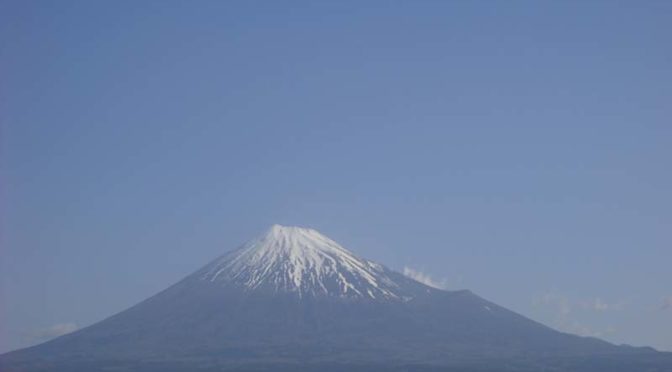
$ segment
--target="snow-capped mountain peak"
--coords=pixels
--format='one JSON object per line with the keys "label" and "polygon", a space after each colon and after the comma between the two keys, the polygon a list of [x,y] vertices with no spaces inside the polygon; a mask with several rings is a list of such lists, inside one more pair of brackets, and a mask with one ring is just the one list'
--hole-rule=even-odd
{"label": "snow-capped mountain peak", "polygon": [[389,275],[389,270],[378,264],[357,257],[339,244],[315,230],[307,228],[273,225],[262,235],[249,241],[238,249],[214,261],[201,271],[201,279],[216,282],[241,286],[247,290],[267,290],[296,293],[300,296],[311,295],[321,295],[345,297],[392,298],[402,298],[399,286]]}

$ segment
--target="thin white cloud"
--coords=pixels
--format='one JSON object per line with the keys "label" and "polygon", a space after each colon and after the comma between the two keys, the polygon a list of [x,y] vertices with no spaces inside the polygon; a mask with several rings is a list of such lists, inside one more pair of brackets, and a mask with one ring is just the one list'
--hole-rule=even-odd
{"label": "thin white cloud", "polygon": [[30,338],[34,341],[39,342],[46,341],[75,331],[79,328],[77,324],[73,323],[59,323],[36,331],[32,333]]}
{"label": "thin white cloud", "polygon": [[624,304],[623,302],[611,303],[606,302],[599,297],[594,297],[596,298],[580,301],[580,304],[583,309],[590,310],[598,312],[603,312],[607,311],[620,310],[623,308]]}
{"label": "thin white cloud", "polygon": [[624,306],[624,302],[616,303],[608,303],[598,297],[590,299],[576,301],[565,295],[552,292],[548,292],[538,297],[533,300],[533,305],[538,308],[550,313],[552,325],[557,329],[564,332],[585,336],[596,337],[604,337],[615,333],[616,329],[610,326],[603,330],[597,330],[576,319],[580,312],[597,312],[599,313],[607,311],[618,310]]}
{"label": "thin white cloud", "polygon": [[589,337],[594,337],[598,338],[607,336],[616,332],[616,330],[612,325],[601,331],[596,330],[581,323],[575,320],[568,323],[563,325],[561,330],[582,336]]}
{"label": "thin white cloud", "polygon": [[554,293],[548,293],[544,294],[538,298],[534,300],[534,306],[549,306],[555,308],[559,316],[567,316],[572,310],[572,305],[569,299],[565,296],[560,294]]}
{"label": "thin white cloud", "polygon": [[404,267],[403,272],[404,275],[419,282],[431,287],[439,289],[447,289],[447,279],[437,280],[433,279],[431,276],[418,270],[408,267]]}
{"label": "thin white cloud", "polygon": [[672,296],[664,297],[661,305],[661,310],[672,310]]}
{"label": "thin white cloud", "polygon": [[557,308],[557,311],[563,315],[567,315],[575,309],[592,311],[597,312],[620,310],[625,306],[625,302],[607,302],[600,297],[578,300],[572,300],[567,296],[561,294],[549,292],[544,294],[533,301],[535,306],[544,305],[552,306]]}

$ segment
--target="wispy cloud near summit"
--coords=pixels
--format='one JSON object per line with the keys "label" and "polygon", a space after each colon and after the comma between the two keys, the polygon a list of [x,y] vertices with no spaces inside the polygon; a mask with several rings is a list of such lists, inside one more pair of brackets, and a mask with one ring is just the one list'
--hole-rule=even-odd
{"label": "wispy cloud near summit", "polygon": [[425,273],[406,266],[403,270],[403,274],[410,278],[422,283],[428,286],[439,289],[447,289],[447,280],[445,279],[437,280],[433,279],[430,275]]}

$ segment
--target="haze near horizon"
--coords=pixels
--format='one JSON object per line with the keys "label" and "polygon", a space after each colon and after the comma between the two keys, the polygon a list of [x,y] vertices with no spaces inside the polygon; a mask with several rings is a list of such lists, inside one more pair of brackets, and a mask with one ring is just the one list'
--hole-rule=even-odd
{"label": "haze near horizon", "polygon": [[33,345],[97,322],[157,293],[276,223],[316,228],[360,256],[383,264],[431,286],[451,290],[468,289],[496,303],[560,331],[672,352],[672,292],[669,281],[672,170],[671,116],[672,51],[669,45],[671,4],[656,1],[634,4],[595,1],[590,3],[420,3],[258,4],[206,2],[35,2],[4,1],[0,3],[0,63],[4,72],[0,91],[2,226],[0,237],[0,353]]}

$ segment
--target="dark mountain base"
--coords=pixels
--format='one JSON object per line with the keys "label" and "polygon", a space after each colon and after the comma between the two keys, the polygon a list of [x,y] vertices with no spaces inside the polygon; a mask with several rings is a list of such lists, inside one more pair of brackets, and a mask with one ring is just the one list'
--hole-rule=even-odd
{"label": "dark mountain base", "polygon": [[375,363],[337,363],[333,362],[323,363],[318,362],[306,363],[271,362],[259,363],[235,363],[214,359],[159,361],[88,361],[84,360],[72,361],[19,363],[14,365],[0,364],[0,372],[45,372],[49,371],[70,372],[128,372],[222,372],[226,371],[247,372],[364,372],[379,371],[402,372],[450,372],[454,371],[467,372],[535,372],[541,371],[558,372],[668,372],[672,370],[672,353],[653,353],[645,355],[634,355],[626,356],[620,355],[580,357],[460,360],[438,365],[389,363],[385,362]]}

